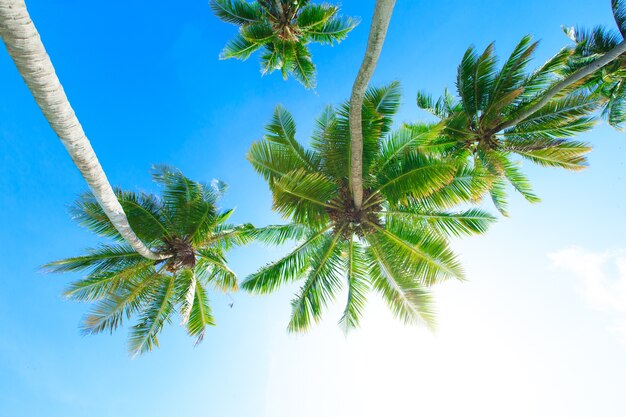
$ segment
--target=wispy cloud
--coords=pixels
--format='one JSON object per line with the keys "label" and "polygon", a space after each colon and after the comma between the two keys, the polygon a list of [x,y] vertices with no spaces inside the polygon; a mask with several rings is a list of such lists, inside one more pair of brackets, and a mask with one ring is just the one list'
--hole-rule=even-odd
{"label": "wispy cloud", "polygon": [[590,308],[608,313],[612,317],[613,323],[606,328],[626,344],[626,250],[620,250],[601,252],[596,252],[580,247],[575,247],[562,250],[548,255],[554,266],[572,273],[577,279],[577,289]]}

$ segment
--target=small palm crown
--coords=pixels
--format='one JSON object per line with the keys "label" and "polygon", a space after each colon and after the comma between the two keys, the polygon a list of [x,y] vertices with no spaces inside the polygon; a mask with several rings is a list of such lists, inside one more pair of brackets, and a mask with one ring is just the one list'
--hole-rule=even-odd
{"label": "small palm crown", "polygon": [[227,266],[225,252],[235,245],[245,244],[250,239],[252,226],[236,226],[226,223],[234,210],[220,211],[215,206],[219,197],[225,190],[225,185],[218,181],[211,186],[189,180],[180,171],[165,167],[158,167],[152,179],[163,188],[161,198],[152,195],[115,190],[118,198],[136,235],[156,251],[169,257],[157,262],[142,257],[126,245],[91,193],[85,194],[75,203],[71,210],[76,221],[101,236],[112,239],[115,243],[102,245],[82,256],[56,261],[43,267],[52,272],[86,271],[86,277],[71,284],[65,294],[68,298],[97,303],[85,319],[82,329],[87,335],[108,331],[112,332],[121,325],[125,317],[138,316],[138,323],[131,328],[129,343],[131,354],[143,353],[158,345],[158,335],[165,323],[171,322],[174,312],[178,311],[189,335],[195,337],[198,344],[203,338],[207,326],[215,324],[208,301],[207,288],[211,287],[223,291],[236,291],[238,286],[236,276]]}
{"label": "small palm crown", "polygon": [[506,215],[506,191],[507,181],[530,202],[536,202],[540,199],[533,193],[529,181],[521,171],[517,162],[511,158],[515,155],[543,166],[579,170],[586,166],[586,154],[592,149],[584,142],[570,140],[572,136],[591,129],[595,122],[593,114],[598,107],[598,101],[584,92],[575,92],[573,88],[567,89],[529,117],[509,127],[506,124],[537,102],[548,88],[563,77],[562,73],[572,52],[565,48],[535,71],[527,75],[526,68],[538,44],[527,35],[520,41],[502,67],[498,69],[493,43],[480,54],[472,46],[467,50],[458,69],[456,84],[459,102],[448,91],[435,102],[427,93],[418,92],[416,105],[441,119],[442,135],[423,148],[424,152],[443,154],[464,158],[487,177],[491,177],[490,193],[496,206],[502,213]]}
{"label": "small palm crown", "polygon": [[257,231],[257,238],[268,243],[281,244],[288,240],[298,240],[296,248],[283,258],[262,268],[244,281],[241,287],[254,293],[267,293],[295,280],[304,279],[304,283],[293,303],[292,316],[288,327],[290,331],[303,331],[320,318],[323,308],[341,291],[343,278],[347,281],[347,302],[341,322],[347,329],[357,327],[370,289],[380,293],[396,316],[409,323],[421,321],[433,324],[429,286],[451,277],[462,278],[462,270],[448,243],[448,237],[484,232],[493,217],[479,209],[451,212],[446,209],[470,200],[484,192],[486,185],[472,170],[453,161],[425,155],[419,151],[420,146],[438,136],[441,130],[436,126],[424,124],[403,127],[391,134],[392,119],[399,106],[400,96],[398,83],[386,87],[368,89],[363,106],[363,172],[365,188],[363,207],[358,211],[353,204],[348,185],[350,165],[349,104],[345,104],[338,109],[327,108],[318,120],[310,150],[297,143],[295,121],[285,109],[277,107],[264,139],[253,144],[247,156],[253,166],[267,181],[273,194],[274,208],[291,222],[285,225],[266,227]]}
{"label": "small palm crown", "polygon": [[[612,6],[614,18],[618,27],[618,31],[608,30],[600,26],[587,30],[580,28],[564,28],[565,32],[576,44],[568,66],[564,72],[570,74],[585,65],[595,60],[617,46],[626,36],[626,2],[619,0],[612,0]],[[626,56],[621,56],[615,60],[594,73],[585,79],[582,87],[592,92],[593,96],[601,101],[603,106],[603,116],[611,126],[623,130],[623,123],[626,118]]]}
{"label": "small palm crown", "polygon": [[239,34],[227,44],[221,55],[222,59],[236,58],[243,60],[262,47],[265,51],[261,57],[262,74],[280,69],[285,79],[290,73],[307,88],[313,88],[315,84],[315,69],[307,43],[314,42],[331,45],[344,39],[359,21],[338,15],[339,10],[337,6],[309,4],[309,0],[261,0],[249,3],[244,0],[211,0],[210,5],[216,16],[225,22],[232,23],[240,27]]}

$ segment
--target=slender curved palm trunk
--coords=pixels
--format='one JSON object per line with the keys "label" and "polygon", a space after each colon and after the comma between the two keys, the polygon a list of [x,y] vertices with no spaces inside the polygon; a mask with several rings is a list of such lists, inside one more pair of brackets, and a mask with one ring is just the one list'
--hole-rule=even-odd
{"label": "slender curved palm trunk", "polygon": [[395,0],[377,0],[370,28],[368,42],[364,58],[354,83],[350,100],[350,108],[349,123],[351,143],[350,168],[349,182],[355,208],[360,210],[363,200],[363,144],[362,121],[362,107],[366,90],[375,69],[385,38],[395,3]]}
{"label": "slender curved palm trunk", "polygon": [[528,109],[509,121],[498,126],[495,130],[499,131],[514,126],[523,121],[547,104],[551,99],[564,89],[574,84],[589,75],[610,63],[626,52],[626,39],[598,59],[577,70],[568,77],[551,87],[539,101]]}
{"label": "slender curved palm trunk", "polygon": [[123,210],[112,189],[91,145],[66,96],[23,0],[0,0],[0,35],[9,53],[40,108],[51,126],[60,139],[91,189],[102,208],[115,227],[127,242],[140,254],[149,259],[158,260],[164,257],[151,251],[134,233]]}

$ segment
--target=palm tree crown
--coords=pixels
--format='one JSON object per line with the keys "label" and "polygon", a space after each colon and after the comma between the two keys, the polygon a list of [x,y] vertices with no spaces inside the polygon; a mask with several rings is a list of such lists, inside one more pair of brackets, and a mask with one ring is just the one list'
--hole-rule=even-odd
{"label": "palm tree crown", "polygon": [[[611,30],[598,26],[590,30],[579,28],[563,28],[566,33],[576,44],[565,73],[569,74],[597,59],[618,46],[626,36],[626,2],[619,0],[612,0],[612,7],[614,18],[618,27],[618,31]],[[603,107],[602,114],[610,125],[621,130],[626,116],[626,56],[622,55],[584,80],[582,87],[592,92],[593,96],[602,101]]]}
{"label": "palm tree crown", "polygon": [[423,320],[432,325],[433,316],[428,286],[450,277],[462,278],[462,270],[448,243],[448,237],[483,232],[494,218],[478,208],[453,213],[446,210],[460,202],[467,202],[484,191],[485,184],[465,166],[419,153],[419,145],[440,134],[437,126],[427,124],[406,126],[391,134],[392,119],[398,108],[400,96],[398,83],[386,87],[368,89],[363,106],[363,133],[364,201],[360,210],[356,210],[348,186],[350,166],[349,103],[337,109],[327,108],[318,120],[310,150],[295,141],[296,125],[290,114],[280,106],[276,109],[264,139],[253,144],[248,157],[256,171],[266,179],[273,194],[274,208],[289,220],[289,224],[264,228],[257,231],[257,239],[275,244],[297,239],[297,247],[283,258],[262,268],[244,281],[241,287],[255,293],[268,293],[287,283],[303,278],[304,283],[293,303],[292,317],[287,328],[291,331],[303,331],[320,318],[323,309],[341,289],[344,275],[347,282],[347,302],[341,322],[347,329],[357,327],[370,287],[382,295],[395,315],[408,323]]}
{"label": "palm tree crown", "polygon": [[315,69],[307,43],[314,42],[331,45],[344,39],[357,24],[357,20],[338,15],[339,10],[337,6],[309,4],[309,0],[259,0],[250,3],[244,0],[211,0],[210,5],[217,17],[226,22],[240,26],[239,34],[226,45],[221,55],[221,59],[236,58],[245,60],[254,52],[262,48],[264,52],[261,58],[262,74],[280,69],[285,79],[290,73],[307,88],[313,88],[315,84]]}
{"label": "palm tree crown", "polygon": [[189,335],[196,338],[197,343],[203,339],[206,327],[214,324],[207,296],[208,286],[224,291],[236,291],[238,286],[236,276],[227,266],[224,252],[233,246],[246,243],[251,235],[251,225],[235,226],[226,223],[234,210],[220,211],[214,206],[225,188],[223,183],[218,182],[211,186],[189,180],[179,171],[164,166],[156,169],[152,179],[162,187],[162,197],[147,194],[115,190],[133,228],[141,239],[171,257],[158,261],[152,261],[141,256],[125,243],[91,193],[83,195],[71,209],[74,218],[81,224],[99,235],[113,240],[112,244],[104,244],[95,249],[88,250],[86,255],[65,259],[47,264],[43,267],[52,272],[86,271],[86,277],[71,284],[64,294],[71,299],[98,303],[84,320],[83,331],[88,334],[96,334],[107,330],[112,332],[122,324],[124,317],[138,316],[138,323],[131,328],[129,343],[131,354],[143,353],[158,345],[158,335],[165,323],[171,322],[174,312],[178,310]]}
{"label": "palm tree crown", "polygon": [[571,51],[564,49],[531,74],[526,69],[537,45],[528,35],[520,41],[502,67],[498,68],[493,43],[480,54],[472,46],[467,50],[458,69],[456,86],[459,99],[447,92],[435,102],[427,93],[418,92],[416,105],[441,119],[442,135],[430,144],[425,150],[465,158],[492,180],[490,192],[496,207],[506,215],[506,185],[507,181],[531,203],[540,200],[532,191],[529,181],[520,170],[518,164],[512,158],[515,154],[538,165],[576,170],[584,168],[586,164],[585,154],[591,150],[586,143],[570,140],[572,136],[589,129],[594,125],[593,113],[598,107],[598,102],[583,92],[573,92],[574,87],[564,90],[540,109],[513,126],[507,127],[511,120],[539,101],[545,91],[562,77],[561,72],[566,67]]}

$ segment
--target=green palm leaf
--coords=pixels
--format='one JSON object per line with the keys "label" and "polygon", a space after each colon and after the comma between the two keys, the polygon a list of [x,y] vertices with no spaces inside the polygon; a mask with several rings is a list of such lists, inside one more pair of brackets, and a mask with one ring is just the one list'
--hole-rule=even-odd
{"label": "green palm leaf", "polygon": [[547,167],[557,167],[575,171],[584,169],[587,165],[586,155],[591,149],[588,145],[582,142],[572,141],[554,142],[554,146],[544,146],[539,149],[518,150],[516,153],[529,160],[539,165]]}
{"label": "green palm leaf", "polygon": [[480,209],[474,208],[464,211],[454,213],[425,210],[421,210],[411,207],[399,207],[384,212],[386,219],[397,224],[401,224],[405,227],[413,227],[418,230],[423,229],[432,231],[444,237],[458,236],[485,233],[490,225],[496,220],[493,216]]}
{"label": "green palm leaf", "polygon": [[223,60],[226,59],[234,58],[242,60],[246,60],[248,58],[256,51],[262,47],[262,44],[249,40],[245,38],[241,35],[237,34],[234,38],[227,43],[223,50],[220,54],[219,58]]}
{"label": "green palm leaf", "polygon": [[311,25],[305,29],[305,33],[308,38],[315,42],[323,44],[333,45],[340,42],[346,38],[349,32],[357,26],[359,22],[357,19],[346,17],[335,16],[328,19],[321,25]]}
{"label": "green palm leaf", "polygon": [[123,281],[119,287],[107,289],[108,296],[100,301],[90,312],[85,318],[81,328],[83,334],[96,334],[107,330],[111,333],[121,325],[125,316],[129,318],[150,301],[154,294],[159,277],[153,270],[147,272],[147,274],[138,274],[142,279],[136,282]]}
{"label": "green palm leaf", "polygon": [[300,43],[296,43],[292,49],[292,53],[291,66],[290,70],[294,77],[308,89],[315,88],[316,82],[315,76],[316,72],[316,68],[314,64],[308,47]]}
{"label": "green palm leaf", "polygon": [[347,247],[345,255],[345,266],[348,290],[346,305],[342,316],[339,323],[347,332],[352,329],[357,328],[366,303],[366,298],[370,285],[368,274],[367,258],[365,256],[365,249],[354,239],[350,239],[347,243]]}
{"label": "green palm leaf", "polygon": [[463,279],[463,273],[460,265],[444,239],[425,233],[421,230],[410,227],[401,222],[395,222],[389,218],[385,228],[374,226],[377,233],[367,238],[370,243],[384,249],[386,254],[414,276],[423,285],[431,285],[449,278]]}
{"label": "green palm leaf", "polygon": [[106,271],[112,268],[116,271],[129,265],[144,264],[148,262],[128,245],[124,244],[118,245],[102,245],[95,249],[87,249],[87,255],[51,262],[41,267],[49,272],[53,272],[57,273],[64,272],[71,272],[88,270],[95,273]]}
{"label": "green palm leaf", "polygon": [[285,108],[280,105],[276,107],[270,123],[266,127],[267,135],[264,137],[269,141],[283,146],[287,152],[292,154],[302,163],[297,167],[308,169],[314,172],[318,170],[319,161],[316,154],[306,150],[299,144],[295,138],[296,132],[296,126],[292,116]]}
{"label": "green palm leaf", "polygon": [[382,194],[392,203],[403,201],[409,198],[418,199],[426,197],[436,192],[452,181],[456,168],[453,164],[424,156],[415,152],[406,155],[395,163],[388,164],[383,172],[378,172],[376,184],[374,191]]}
{"label": "green palm leaf", "polygon": [[331,228],[329,226],[309,235],[306,239],[287,255],[278,261],[264,267],[244,280],[242,284],[242,288],[248,291],[259,294],[264,294],[272,292],[278,289],[281,285],[298,279],[303,272],[309,267],[313,253],[318,250],[324,240],[326,232]]}
{"label": "green palm leaf", "polygon": [[159,342],[157,336],[165,323],[169,321],[174,309],[172,297],[174,293],[175,281],[174,276],[164,277],[159,287],[155,292],[154,298],[148,307],[142,313],[139,322],[132,328],[129,339],[129,350],[134,356],[152,350],[153,347],[159,347]]}
{"label": "green palm leaf", "polygon": [[307,330],[313,321],[318,322],[323,309],[341,287],[341,283],[338,272],[340,268],[342,244],[339,244],[340,234],[325,235],[325,240],[319,249],[313,252],[310,267],[311,269],[304,284],[299,293],[292,302],[292,316],[288,326],[289,332],[301,332]]}
{"label": "green palm leaf", "polygon": [[443,145],[440,140],[442,124],[413,124],[403,126],[392,134],[382,143],[381,147],[380,156],[373,168],[378,171],[384,171],[387,166],[393,162],[397,161],[408,154],[415,151],[420,151],[427,154],[426,149],[440,149]]}
{"label": "green palm leaf", "polygon": [[274,197],[274,208],[287,218],[292,217],[296,223],[313,224],[322,224],[327,217],[327,209],[331,209],[335,206],[330,202],[337,193],[337,185],[328,178],[319,173],[313,173],[302,170],[298,170],[290,173],[289,177],[286,176],[274,182],[272,189]]}
{"label": "green palm leaf", "polygon": [[413,279],[409,274],[388,258],[384,248],[377,245],[375,241],[366,249],[372,286],[383,298],[396,317],[408,324],[424,322],[430,327],[434,327],[434,313],[432,309],[432,301],[429,291],[419,284],[418,280]]}
{"label": "green palm leaf", "polygon": [[626,37],[626,3],[622,0],[612,0],[611,2],[613,15],[616,23],[620,32],[622,36]]}
{"label": "green palm leaf", "polygon": [[223,21],[239,25],[256,22],[260,20],[261,10],[257,2],[250,3],[244,0],[210,0],[209,4],[214,14]]}

